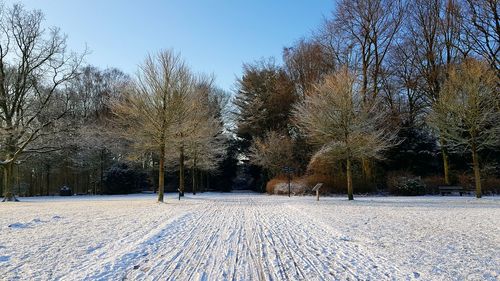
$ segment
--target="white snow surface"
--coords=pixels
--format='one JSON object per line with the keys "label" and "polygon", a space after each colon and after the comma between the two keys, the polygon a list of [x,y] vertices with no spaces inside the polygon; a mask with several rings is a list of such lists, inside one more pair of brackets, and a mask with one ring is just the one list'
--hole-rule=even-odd
{"label": "white snow surface", "polygon": [[313,196],[294,197],[247,194],[204,193],[199,195],[188,195],[179,202],[173,194],[168,194],[166,204],[156,203],[154,195],[56,197],[21,198],[19,203],[0,203],[0,279],[5,280],[449,280],[500,280],[500,197],[488,197],[479,200],[471,197],[358,197],[353,202],[340,197],[321,198],[318,203]]}

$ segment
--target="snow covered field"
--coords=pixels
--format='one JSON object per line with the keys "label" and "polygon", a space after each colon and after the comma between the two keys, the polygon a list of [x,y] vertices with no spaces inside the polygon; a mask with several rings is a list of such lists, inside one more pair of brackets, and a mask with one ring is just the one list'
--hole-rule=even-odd
{"label": "snow covered field", "polygon": [[313,197],[286,197],[249,194],[209,194],[194,195],[177,202],[170,193],[166,204],[156,204],[153,195],[21,198],[23,202],[0,204],[0,279],[7,280],[308,280],[500,280],[500,197],[487,197],[480,200],[470,197],[357,197],[353,203],[343,198],[323,198],[317,203]]}

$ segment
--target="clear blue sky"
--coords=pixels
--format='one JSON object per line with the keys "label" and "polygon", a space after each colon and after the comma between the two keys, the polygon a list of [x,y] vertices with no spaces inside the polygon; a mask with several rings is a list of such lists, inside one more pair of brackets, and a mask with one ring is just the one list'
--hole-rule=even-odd
{"label": "clear blue sky", "polygon": [[[116,67],[130,74],[135,74],[137,67],[143,60],[147,53],[169,48],[179,51],[195,72],[214,73],[220,86],[228,90],[232,88],[236,77],[241,75],[242,63],[251,62],[264,57],[275,56],[280,62],[282,48],[290,45],[298,39],[308,35],[322,23],[323,17],[329,15],[334,5],[334,0],[245,0],[166,0],[162,1],[90,0],[23,0],[25,7],[31,9],[35,8],[44,11],[47,26],[59,26],[68,37],[68,45],[72,50],[82,51],[86,43],[91,53],[87,58],[87,63],[101,67]],[[17,2],[8,0],[6,5]]]}

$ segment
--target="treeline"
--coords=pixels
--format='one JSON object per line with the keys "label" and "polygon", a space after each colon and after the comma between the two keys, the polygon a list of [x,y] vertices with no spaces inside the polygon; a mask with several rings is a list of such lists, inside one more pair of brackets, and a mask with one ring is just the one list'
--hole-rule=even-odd
{"label": "treeline", "polygon": [[438,185],[460,184],[470,188],[474,187],[478,198],[484,192],[499,192],[500,104],[499,84],[500,70],[499,56],[500,38],[499,3],[495,0],[341,0],[336,2],[335,10],[311,36],[298,40],[293,46],[284,48],[282,64],[278,64],[273,58],[245,64],[234,103],[236,107],[236,133],[240,140],[240,146],[248,158],[253,176],[258,179],[255,188],[273,192],[273,185],[286,176],[285,167],[292,167],[296,177],[310,187],[317,182],[324,182],[329,192],[348,192],[349,198],[353,199],[353,191],[362,192],[389,191],[399,194],[413,194],[434,193]]}
{"label": "treeline", "polygon": [[228,191],[235,187],[273,192],[275,185],[291,174],[305,190],[318,182],[324,182],[324,192],[346,193],[351,200],[354,193],[389,191],[398,194],[420,194],[436,192],[436,185],[457,184],[475,188],[478,198],[483,193],[499,192],[500,180],[500,101],[499,92],[500,66],[498,56],[500,45],[498,0],[341,0],[336,3],[335,10],[313,34],[284,49],[281,65],[272,58],[245,64],[233,96],[217,87],[212,76],[194,73],[176,51],[165,50],[149,54],[139,67],[137,76],[131,77],[117,69],[101,69],[83,64],[86,53],[77,54],[66,49],[66,37],[56,28],[44,28],[42,12],[26,10],[20,5],[0,6],[0,163],[3,172],[1,190],[5,200],[14,200],[15,196],[56,195],[62,186],[69,186],[74,194],[113,194],[149,190],[158,192],[158,200],[163,201],[163,191],[196,192],[211,189]]}
{"label": "treeline", "polygon": [[140,66],[136,77],[131,77],[117,69],[102,69],[84,65],[85,53],[77,54],[66,49],[66,37],[56,28],[44,28],[43,13],[26,9],[17,3],[11,7],[1,6],[0,21],[0,164],[3,170],[1,192],[7,201],[15,200],[15,196],[58,195],[61,187],[69,187],[72,194],[114,194],[151,190],[159,193],[159,200],[163,201],[164,186],[171,191],[180,191],[183,196],[185,189],[194,192],[208,189],[229,190],[236,170],[236,150],[228,132],[225,128],[229,95],[214,84],[214,78],[208,75],[195,75],[179,55],[169,49],[148,56]]}

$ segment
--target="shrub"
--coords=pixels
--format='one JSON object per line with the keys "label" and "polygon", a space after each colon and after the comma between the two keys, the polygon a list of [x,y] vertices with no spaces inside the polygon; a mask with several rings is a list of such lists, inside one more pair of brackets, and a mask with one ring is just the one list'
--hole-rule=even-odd
{"label": "shrub", "polygon": [[482,190],[484,194],[500,194],[500,178],[489,176],[490,177],[485,177],[482,182]]}
{"label": "shrub", "polygon": [[147,189],[150,185],[150,183],[147,174],[142,171],[135,169],[127,164],[125,163],[117,163],[104,172],[104,193],[109,194],[126,194],[136,192]]}
{"label": "shrub", "polygon": [[[481,177],[481,182],[482,192],[485,194],[499,194],[500,192],[500,178],[498,178],[492,175],[486,175]],[[463,173],[458,177],[459,179],[459,184],[467,189],[472,190],[474,190],[475,186],[475,184],[474,177],[472,173]]]}
{"label": "shrub", "polygon": [[[311,189],[318,183],[323,183],[321,190],[322,194],[347,194],[347,180],[345,174],[339,173],[336,175],[315,174],[303,176],[303,178],[306,183],[308,188]],[[373,183],[368,183],[364,181],[361,177],[356,175],[353,179],[353,183],[354,193],[360,194],[361,193],[370,193],[375,191],[375,187]]]}
{"label": "shrub", "polygon": [[283,180],[275,178],[274,178],[270,180],[269,180],[266,185],[266,192],[269,194],[274,194],[274,189],[277,184],[283,181]]}
{"label": "shrub", "polygon": [[[279,178],[274,178],[267,182],[266,187],[266,192],[269,194],[288,194],[288,181],[287,179]],[[302,179],[298,178],[294,179],[292,179],[290,187],[292,194],[303,194],[307,192],[308,188],[307,184]]]}
{"label": "shrub", "polygon": [[388,175],[387,184],[390,192],[397,195],[409,196],[424,195],[426,192],[426,186],[422,179],[411,174],[406,172],[393,172]]}
{"label": "shrub", "polygon": [[427,188],[427,193],[432,194],[439,194],[439,190],[438,187],[444,185],[445,185],[444,177],[442,176],[434,175],[436,176],[430,176],[422,178],[422,180],[425,184]]}
{"label": "shrub", "polygon": [[323,185],[320,191],[321,194],[338,193],[346,193],[346,189],[343,189],[345,185],[339,184],[338,179],[336,181],[334,177],[328,175],[322,174],[311,174],[313,175],[308,175],[304,176],[304,180],[309,190],[310,190],[318,183],[323,183]]}
{"label": "shrub", "polygon": [[462,186],[467,189],[473,189],[474,187],[474,177],[472,174],[468,173],[463,173],[458,176],[458,182],[460,186]]}

